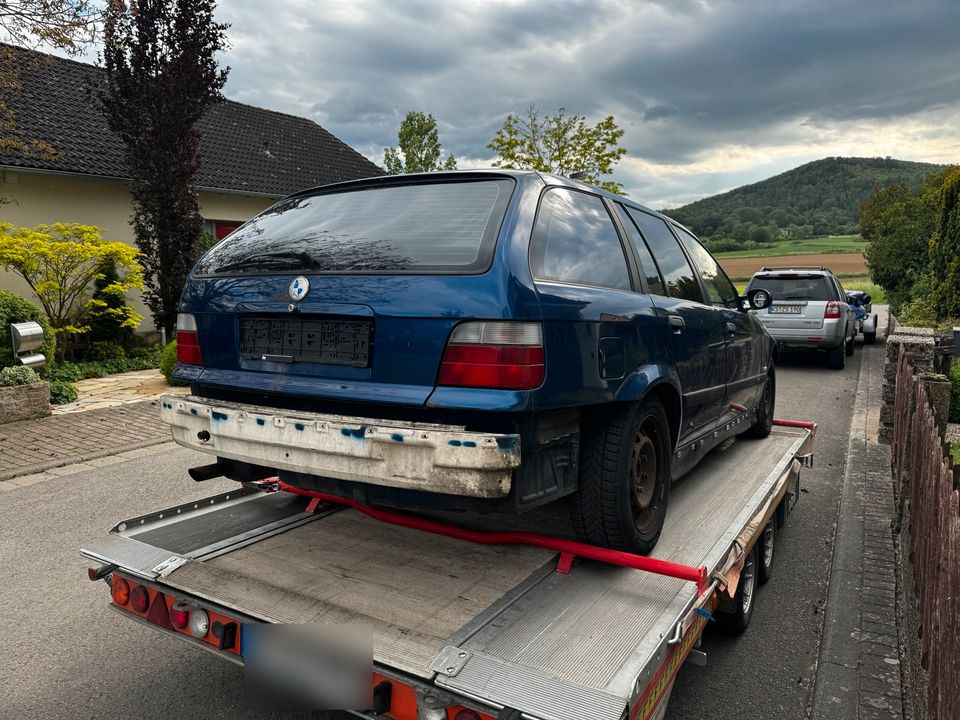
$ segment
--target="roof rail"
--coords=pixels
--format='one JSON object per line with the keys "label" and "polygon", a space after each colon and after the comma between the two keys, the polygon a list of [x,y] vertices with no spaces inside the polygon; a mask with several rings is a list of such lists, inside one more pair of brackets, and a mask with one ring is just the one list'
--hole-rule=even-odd
{"label": "roof rail", "polygon": [[822,265],[816,266],[811,266],[792,265],[788,266],[765,266],[760,268],[760,272],[770,271],[793,270],[799,270],[833,272],[830,269]]}

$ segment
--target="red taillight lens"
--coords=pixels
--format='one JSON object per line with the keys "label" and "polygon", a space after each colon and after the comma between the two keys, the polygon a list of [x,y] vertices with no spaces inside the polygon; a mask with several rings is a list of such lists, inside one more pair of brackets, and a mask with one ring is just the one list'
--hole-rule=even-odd
{"label": "red taillight lens", "polygon": [[174,607],[170,609],[169,615],[171,623],[175,629],[182,629],[186,628],[189,622],[189,611],[184,609],[178,609],[175,604]]}
{"label": "red taillight lens", "polygon": [[186,313],[180,313],[177,317],[177,360],[179,364],[194,365],[202,365],[202,355],[198,337],[196,321],[193,315]]}
{"label": "red taillight lens", "polygon": [[130,604],[133,610],[137,612],[146,612],[149,604],[149,594],[145,586],[137,585],[130,592]]}
{"label": "red taillight lens", "polygon": [[111,589],[111,593],[114,604],[120,606],[124,606],[129,602],[130,596],[130,590],[129,585],[126,580],[114,575]]}
{"label": "red taillight lens", "polygon": [[824,313],[824,319],[838,319],[841,317],[840,312],[840,306],[838,302],[834,301],[831,301],[827,303]]}
{"label": "red taillight lens", "polygon": [[442,360],[438,380],[438,385],[445,386],[504,389],[534,389],[542,384],[545,374],[545,358],[540,323],[512,322],[471,322],[461,324],[454,329]]}
{"label": "red taillight lens", "polygon": [[454,720],[481,720],[481,715],[474,711],[473,710],[464,708],[458,711],[454,716]]}

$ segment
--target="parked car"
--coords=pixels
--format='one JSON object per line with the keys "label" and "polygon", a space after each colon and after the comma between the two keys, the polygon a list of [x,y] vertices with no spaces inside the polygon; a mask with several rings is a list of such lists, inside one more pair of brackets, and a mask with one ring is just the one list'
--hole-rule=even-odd
{"label": "parked car", "polygon": [[195,469],[195,476],[247,480],[275,475],[294,486],[400,508],[522,512],[569,495],[573,525],[582,541],[643,553],[653,548],[663,524],[671,483],[695,465],[709,450],[736,434],[764,437],[770,432],[775,400],[775,344],[744,303],[762,306],[770,297],[760,289],[743,299],[715,261],[687,228],[631,201],[566,178],[521,171],[463,171],[377,178],[322,187],[287,197],[239,228],[197,261],[183,293],[178,325],[178,379],[190,383],[192,396],[163,398],[162,413],[180,444],[219,456],[217,465]]}
{"label": "parked car", "polygon": [[878,321],[877,315],[872,312],[872,299],[870,295],[864,291],[854,290],[846,293],[848,302],[854,310],[857,321],[857,331],[863,334],[865,344],[874,344],[876,340],[877,323]]}
{"label": "parked car", "polygon": [[748,291],[761,287],[769,291],[773,299],[769,307],[755,312],[766,329],[779,345],[784,347],[825,351],[828,365],[834,369],[844,369],[845,358],[854,354],[854,341],[857,331],[855,313],[848,301],[839,278],[824,266],[794,266],[789,267],[765,267],[755,273],[748,286]]}

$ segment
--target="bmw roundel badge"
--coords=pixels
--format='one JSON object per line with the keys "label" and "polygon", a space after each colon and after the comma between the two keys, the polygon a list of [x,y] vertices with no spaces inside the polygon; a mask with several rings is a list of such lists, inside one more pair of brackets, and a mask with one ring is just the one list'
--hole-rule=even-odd
{"label": "bmw roundel badge", "polygon": [[309,283],[308,279],[302,276],[298,276],[292,280],[289,286],[289,295],[292,300],[299,302],[305,298],[309,290]]}

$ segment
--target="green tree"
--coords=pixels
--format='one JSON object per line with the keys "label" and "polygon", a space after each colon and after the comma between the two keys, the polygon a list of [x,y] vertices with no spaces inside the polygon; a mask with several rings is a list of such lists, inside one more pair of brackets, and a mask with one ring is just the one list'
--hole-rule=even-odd
{"label": "green tree", "polygon": [[542,116],[532,104],[524,117],[510,113],[487,147],[500,155],[493,166],[515,169],[527,169],[569,176],[574,173],[580,173],[583,180],[611,192],[624,193],[622,184],[601,177],[612,174],[617,163],[627,152],[617,144],[625,132],[617,126],[613,116],[608,116],[593,126],[588,125],[584,117],[576,114],[568,115],[562,106],[555,115]]}
{"label": "green tree", "polygon": [[914,193],[903,183],[877,189],[860,205],[859,215],[861,235],[869,242],[864,254],[873,281],[885,289],[893,312],[898,313],[904,305],[914,299],[919,289],[927,287],[925,280],[929,270],[929,242],[936,228],[937,210],[944,174],[938,173],[931,176],[918,192]]}
{"label": "green tree", "polygon": [[937,229],[929,245],[932,280],[932,290],[933,310],[938,320],[960,316],[960,168],[953,168],[944,179],[940,195]]}
{"label": "green tree", "polygon": [[398,147],[384,148],[384,165],[387,172],[392,175],[457,169],[457,164],[453,155],[449,155],[441,162],[443,151],[439,138],[436,120],[433,115],[417,111],[409,111],[401,122],[398,133]]}
{"label": "green tree", "polygon": [[90,328],[85,323],[93,284],[101,276],[104,263],[112,262],[117,271],[117,278],[113,284],[123,290],[143,287],[142,271],[137,262],[137,251],[126,243],[106,241],[97,227],[70,223],[55,223],[31,228],[14,229],[10,224],[0,224],[0,266],[21,276],[35,293],[57,335],[58,359],[62,359],[66,337],[71,334],[85,332]]}
{"label": "green tree", "polygon": [[112,259],[107,259],[98,269],[98,274],[94,282],[93,294],[86,307],[87,315],[87,323],[90,329],[90,339],[94,342],[108,342],[122,345],[129,339],[140,323],[142,317],[126,300],[126,283],[117,270],[116,262]]}
{"label": "green tree", "polygon": [[107,123],[125,144],[125,157],[132,176],[133,228],[145,272],[146,290],[144,297],[158,327],[172,334],[182,290],[195,258],[203,228],[194,181],[199,165],[199,134],[195,125],[209,107],[223,99],[221,93],[229,69],[219,70],[215,55],[226,48],[225,24],[214,22],[215,0],[111,0],[106,13],[104,59],[107,81],[100,94]]}

